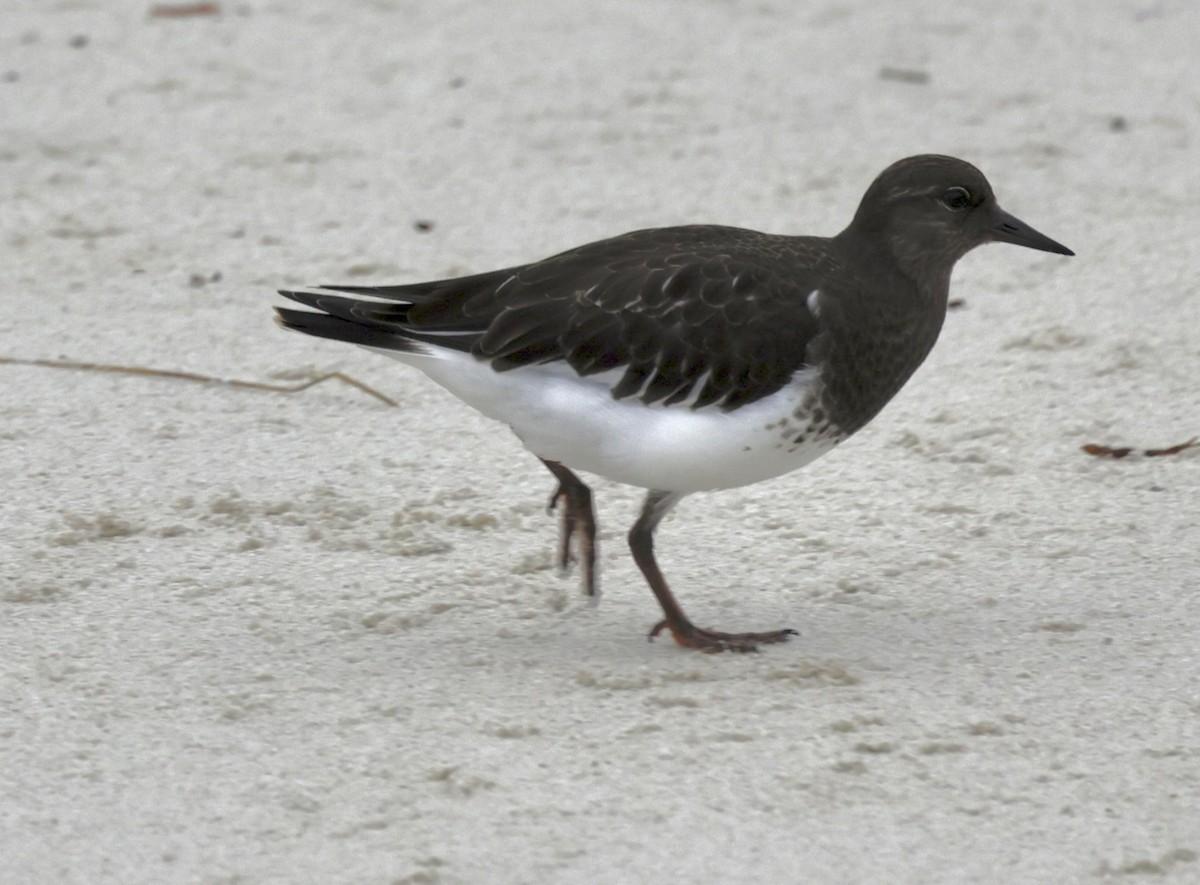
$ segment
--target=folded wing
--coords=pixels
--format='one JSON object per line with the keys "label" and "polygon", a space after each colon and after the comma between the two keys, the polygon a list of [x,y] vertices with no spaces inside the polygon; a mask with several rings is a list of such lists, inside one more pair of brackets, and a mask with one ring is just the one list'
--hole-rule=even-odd
{"label": "folded wing", "polygon": [[825,270],[815,257],[808,263],[796,260],[812,252],[802,241],[733,228],[694,226],[640,231],[586,245],[536,263],[461,278],[387,287],[324,286],[318,291],[285,291],[280,294],[322,312],[278,308],[281,324],[307,333],[373,347],[422,354],[441,347],[470,352],[500,372],[563,360],[582,376],[620,369],[611,392],[615,398],[636,397],[645,402],[731,409],[776,392],[806,363],[806,350],[819,333],[818,319],[807,309],[796,311],[820,285]]}

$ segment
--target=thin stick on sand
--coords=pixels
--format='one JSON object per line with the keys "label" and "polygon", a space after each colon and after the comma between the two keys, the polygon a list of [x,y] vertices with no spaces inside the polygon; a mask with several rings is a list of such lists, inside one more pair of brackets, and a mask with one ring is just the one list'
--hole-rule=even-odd
{"label": "thin stick on sand", "polygon": [[61,360],[27,359],[0,356],[0,364],[32,366],[83,371],[110,373],[170,379],[209,384],[217,384],[236,388],[288,394],[300,392],[326,381],[336,380],[356,388],[392,407],[397,407],[398,403],[389,397],[352,377],[340,372],[327,373],[292,385],[228,379],[188,372],[119,365]]}

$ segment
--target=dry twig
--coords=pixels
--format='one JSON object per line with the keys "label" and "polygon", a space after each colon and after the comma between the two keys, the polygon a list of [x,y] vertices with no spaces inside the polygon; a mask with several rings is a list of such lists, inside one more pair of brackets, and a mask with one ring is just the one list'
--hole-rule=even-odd
{"label": "dry twig", "polygon": [[[1085,444],[1081,448],[1085,453],[1098,457],[1105,457],[1113,459],[1122,459],[1138,451],[1131,447],[1115,447],[1099,444]],[[1200,437],[1194,437],[1186,442],[1159,449],[1148,449],[1142,450],[1138,453],[1147,457],[1156,457],[1174,455],[1194,447],[1200,446]]]}
{"label": "dry twig", "polygon": [[150,8],[149,15],[153,18],[181,18],[201,16],[214,16],[220,14],[220,4],[212,2],[195,2],[191,3],[173,3],[155,4]]}
{"label": "dry twig", "polygon": [[163,378],[210,384],[218,384],[231,387],[281,393],[296,393],[330,380],[340,381],[360,390],[392,407],[397,407],[398,403],[389,397],[352,377],[340,372],[328,373],[293,385],[258,382],[221,378],[182,371],[164,370],[142,367],[59,360],[33,359],[24,359],[9,357],[0,357],[0,364],[22,365]]}

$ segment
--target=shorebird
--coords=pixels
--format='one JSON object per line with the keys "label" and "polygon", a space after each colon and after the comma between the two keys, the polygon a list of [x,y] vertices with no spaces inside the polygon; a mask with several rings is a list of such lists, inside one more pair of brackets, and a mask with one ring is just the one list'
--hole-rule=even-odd
{"label": "shorebird", "polygon": [[654,529],[686,494],[756,483],[803,467],[866,425],[899,390],[932,349],[944,321],[952,268],[965,253],[986,242],[1004,242],[1062,255],[1075,254],[1001,209],[984,174],[963,159],[923,154],[891,164],[870,184],[849,226],[834,237],[776,235],[724,226],[696,225],[640,230],[581,246],[536,262],[459,278],[385,286],[328,285],[280,294],[320,312],[277,307],[279,324],[312,335],[359,345],[410,364],[483,414],[506,424],[559,482],[549,502],[562,510],[558,564],[566,569],[577,546],[585,593],[596,595],[596,522],[590,489],[575,472],[583,471],[648,490],[641,511],[628,536],[631,553],[663,610],[651,638],[666,629],[681,646],[709,651],[749,651],[796,635],[791,629],[733,634],[698,628],[687,618],[655,562]]}

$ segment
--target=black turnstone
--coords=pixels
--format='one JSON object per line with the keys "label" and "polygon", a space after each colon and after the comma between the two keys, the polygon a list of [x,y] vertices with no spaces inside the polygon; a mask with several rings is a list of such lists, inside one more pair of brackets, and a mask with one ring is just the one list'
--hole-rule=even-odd
{"label": "black turnstone", "polygon": [[642,230],[591,243],[534,263],[453,279],[388,286],[324,286],[280,294],[322,312],[278,308],[278,321],[286,328],[366,347],[411,364],[483,414],[507,424],[559,481],[550,503],[563,509],[559,564],[566,568],[576,538],[586,593],[596,595],[596,526],[590,489],[573,471],[582,470],[649,490],[629,537],[632,554],[664,612],[651,637],[666,629],[683,647],[743,651],[786,639],[795,632],[725,633],[696,628],[684,613],[654,561],[653,532],[668,511],[688,493],[742,486],[799,469],[863,427],[892,398],[929,353],[943,325],[953,264],[975,246],[995,240],[1068,256],[1074,253],[1000,209],[984,174],[961,159],[918,155],[891,165],[870,185],[849,227],[832,238],[775,235],[723,226],[701,225]]}

